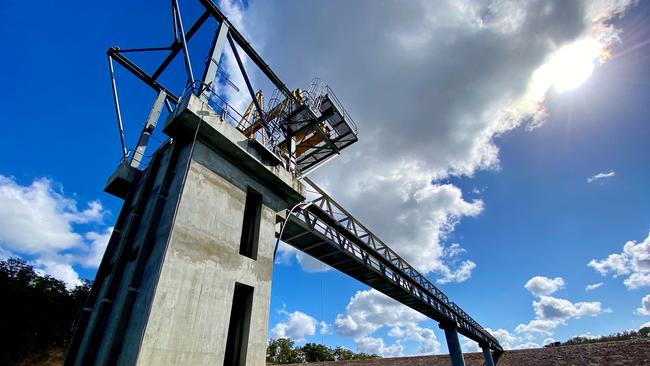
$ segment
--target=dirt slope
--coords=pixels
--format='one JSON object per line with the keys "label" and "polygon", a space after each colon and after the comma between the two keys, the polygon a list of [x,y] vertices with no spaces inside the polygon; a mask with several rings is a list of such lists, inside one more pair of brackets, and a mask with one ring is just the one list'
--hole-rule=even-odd
{"label": "dirt slope", "polygon": [[[588,344],[582,345],[520,350],[506,351],[499,361],[498,366],[601,366],[650,365],[650,340],[636,340]],[[385,365],[408,366],[450,366],[448,355],[437,355],[435,356],[427,356],[392,358],[388,358],[372,360],[331,362],[319,363],[317,365],[347,366],[381,366]],[[482,353],[467,353],[465,357],[466,366],[479,366],[483,365]]]}

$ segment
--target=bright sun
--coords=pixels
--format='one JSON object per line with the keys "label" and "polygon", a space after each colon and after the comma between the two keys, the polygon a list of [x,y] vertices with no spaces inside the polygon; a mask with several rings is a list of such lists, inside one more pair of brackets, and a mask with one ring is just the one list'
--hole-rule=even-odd
{"label": "bright sun", "polygon": [[547,62],[537,69],[533,76],[533,81],[534,89],[541,91],[553,88],[558,92],[562,93],[577,87],[586,81],[592,73],[596,64],[602,62],[607,57],[607,53],[603,45],[594,40],[587,39],[578,41],[560,48],[551,55]]}

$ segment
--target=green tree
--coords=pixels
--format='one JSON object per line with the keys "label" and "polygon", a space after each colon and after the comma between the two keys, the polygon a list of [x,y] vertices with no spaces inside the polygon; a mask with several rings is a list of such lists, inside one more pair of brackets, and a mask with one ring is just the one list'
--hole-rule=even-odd
{"label": "green tree", "polygon": [[267,362],[275,364],[282,364],[299,363],[304,362],[304,357],[301,351],[294,348],[294,342],[287,338],[281,338],[274,340],[275,339],[270,340],[267,349]]}
{"label": "green tree", "polygon": [[302,353],[304,356],[306,362],[313,362],[334,361],[335,359],[334,355],[332,350],[326,346],[321,344],[311,343],[306,343],[301,349]]}
{"label": "green tree", "polygon": [[643,338],[650,338],[650,327],[642,327],[638,332],[639,336]]}
{"label": "green tree", "polygon": [[72,335],[74,322],[79,315],[90,288],[90,283],[86,282],[74,289],[69,290],[63,282],[52,277],[37,273],[32,266],[22,259],[12,258],[0,261],[0,293],[4,297],[0,303],[0,364],[5,365],[16,364],[29,355],[43,353],[55,348],[62,348],[66,346]]}
{"label": "green tree", "polygon": [[382,357],[376,354],[368,354],[361,352],[362,353],[357,353],[353,355],[351,359],[353,360],[357,360],[372,359],[380,358]]}
{"label": "green tree", "polygon": [[346,348],[338,346],[334,349],[333,354],[336,361],[349,360],[351,360],[354,355],[354,353]]}

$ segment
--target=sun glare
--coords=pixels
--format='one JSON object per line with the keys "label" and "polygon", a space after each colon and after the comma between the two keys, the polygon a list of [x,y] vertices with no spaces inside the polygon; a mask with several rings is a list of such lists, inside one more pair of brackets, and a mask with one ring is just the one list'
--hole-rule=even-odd
{"label": "sun glare", "polygon": [[561,93],[576,88],[586,81],[592,73],[597,63],[601,63],[607,58],[608,50],[600,43],[591,39],[577,41],[560,48],[552,54],[548,61],[537,70],[533,77],[534,88],[541,92],[544,92],[552,88]]}

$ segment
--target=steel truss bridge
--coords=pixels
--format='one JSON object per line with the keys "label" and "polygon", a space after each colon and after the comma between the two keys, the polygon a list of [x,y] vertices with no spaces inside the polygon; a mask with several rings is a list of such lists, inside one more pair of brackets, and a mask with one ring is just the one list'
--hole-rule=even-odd
{"label": "steel truss bridge", "polygon": [[494,351],[494,358],[498,359],[503,350],[498,341],[476,321],[451,300],[438,288],[409,264],[379,238],[327,194],[309,178],[303,178],[303,183],[317,193],[317,197],[310,201],[303,209],[291,214],[286,221],[282,237],[283,241],[336,269],[439,322],[442,328],[449,327],[456,327],[459,333]]}

